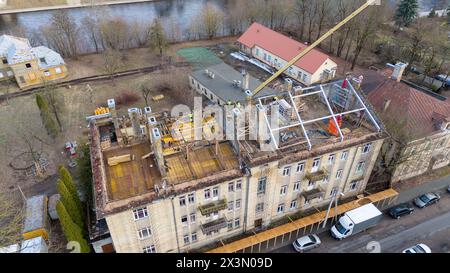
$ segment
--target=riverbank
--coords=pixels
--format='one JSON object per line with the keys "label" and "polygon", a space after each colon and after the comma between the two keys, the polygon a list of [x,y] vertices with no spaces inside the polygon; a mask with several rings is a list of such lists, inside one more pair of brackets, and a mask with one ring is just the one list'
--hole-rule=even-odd
{"label": "riverbank", "polygon": [[[65,9],[78,8],[89,7],[104,6],[137,3],[148,2],[163,1],[161,0],[98,0],[94,2],[90,0],[69,1],[71,0],[55,0],[33,1],[13,0],[9,0],[8,5],[4,7],[0,7],[0,15],[32,12],[54,10]],[[66,2],[66,5],[61,3]]]}

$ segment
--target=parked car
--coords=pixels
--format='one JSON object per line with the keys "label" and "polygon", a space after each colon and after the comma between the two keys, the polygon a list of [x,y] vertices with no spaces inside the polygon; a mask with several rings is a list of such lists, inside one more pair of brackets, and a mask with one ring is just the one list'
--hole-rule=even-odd
{"label": "parked car", "polygon": [[450,186],[448,186],[447,191],[448,192],[450,193]]}
{"label": "parked car", "polygon": [[408,203],[404,203],[394,207],[389,210],[389,215],[393,218],[398,219],[402,216],[404,215],[411,214],[414,210],[414,209],[412,205]]}
{"label": "parked car", "polygon": [[440,196],[438,194],[434,193],[427,193],[417,197],[414,201],[415,205],[419,207],[419,208],[423,208],[427,206],[435,203],[439,201],[440,200]]}
{"label": "parked car", "polygon": [[431,249],[426,245],[421,243],[411,247],[404,250],[403,249],[403,253],[431,253]]}
{"label": "parked car", "polygon": [[303,252],[317,247],[321,244],[321,240],[319,238],[316,234],[311,234],[299,238],[293,242],[293,246],[296,251],[299,252]]}

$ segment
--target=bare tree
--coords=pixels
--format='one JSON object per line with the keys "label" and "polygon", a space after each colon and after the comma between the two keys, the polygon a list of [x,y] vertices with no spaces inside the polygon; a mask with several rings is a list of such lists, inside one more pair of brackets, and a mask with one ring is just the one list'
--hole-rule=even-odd
{"label": "bare tree", "polygon": [[140,89],[142,95],[145,101],[146,106],[150,106],[149,105],[148,99],[150,95],[152,90],[150,84],[147,82],[145,82],[141,84],[139,89]]}
{"label": "bare tree", "polygon": [[58,10],[53,13],[51,18],[49,27],[44,29],[44,34],[46,37],[49,44],[54,47],[65,56],[77,58],[78,54],[79,29],[73,17],[69,15],[68,10]]}
{"label": "bare tree", "polygon": [[109,75],[111,80],[114,82],[114,75],[119,71],[122,66],[122,54],[117,50],[110,48],[108,48],[102,52],[102,55],[104,67],[105,72]]}
{"label": "bare tree", "polygon": [[221,11],[211,4],[207,3],[202,11],[201,15],[203,26],[204,31],[208,39],[212,39],[212,38],[216,37],[218,31],[220,27],[223,22],[224,15],[222,11]]}
{"label": "bare tree", "polygon": [[129,27],[123,19],[119,18],[113,18],[111,19],[105,19],[101,20],[100,25],[100,30],[102,38],[103,48],[109,48],[115,50],[125,49],[128,48],[129,42]]}
{"label": "bare tree", "polygon": [[93,45],[94,45],[95,51],[97,53],[100,51],[101,47],[101,40],[100,42],[101,37],[100,33],[99,24],[95,17],[89,16],[85,16],[82,20],[82,22],[83,28],[85,32],[90,39]]}
{"label": "bare tree", "polygon": [[62,106],[63,100],[60,95],[57,91],[57,88],[55,84],[44,80],[43,82],[44,82],[42,89],[44,98],[46,99],[50,112],[54,115],[60,130],[62,132],[63,128],[61,120],[60,114],[62,110]]}
{"label": "bare tree", "polygon": [[317,33],[316,40],[319,39],[322,33],[322,29],[324,25],[325,21],[327,17],[330,12],[330,2],[326,0],[317,0],[318,11],[317,14],[317,29],[318,27]]}

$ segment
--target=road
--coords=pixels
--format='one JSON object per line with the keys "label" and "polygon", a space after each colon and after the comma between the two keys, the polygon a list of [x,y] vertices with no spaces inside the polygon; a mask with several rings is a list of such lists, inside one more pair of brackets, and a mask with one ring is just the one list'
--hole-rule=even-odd
{"label": "road", "polygon": [[[450,178],[442,178],[406,191],[400,193],[397,203],[408,201],[412,199],[423,192],[432,191],[438,192],[441,196],[440,202],[423,209],[415,208],[413,215],[407,215],[397,220],[391,218],[387,215],[384,215],[380,223],[375,227],[366,231],[343,240],[339,241],[332,238],[328,230],[319,233],[322,242],[321,246],[310,251],[314,253],[367,253],[371,252],[394,253],[398,253],[407,248],[417,243],[424,243],[428,245],[434,253],[450,252],[450,212],[448,209],[450,206],[450,194],[446,192],[445,187],[450,184]],[[283,253],[295,252],[290,244],[272,251],[274,252]]]}

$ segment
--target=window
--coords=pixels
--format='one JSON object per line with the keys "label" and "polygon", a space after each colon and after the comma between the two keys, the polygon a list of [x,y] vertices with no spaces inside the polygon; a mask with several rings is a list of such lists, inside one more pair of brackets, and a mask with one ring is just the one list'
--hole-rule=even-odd
{"label": "window", "polygon": [[345,152],[342,152],[341,156],[341,160],[346,160],[348,156],[348,151],[343,151]]}
{"label": "window", "polygon": [[25,64],[26,68],[31,68],[32,67],[30,63],[27,63]]}
{"label": "window", "polygon": [[48,76],[47,77],[51,75],[50,71],[46,70],[48,71],[44,71],[44,76]]}
{"label": "window", "polygon": [[228,185],[228,191],[230,192],[234,192],[234,182],[230,182]]}
{"label": "window", "polygon": [[305,205],[308,205],[310,203],[308,199],[305,199],[304,202]]}
{"label": "window", "polygon": [[350,190],[352,191],[356,189],[357,187],[357,183],[358,185],[357,181],[354,181],[350,183]]}
{"label": "window", "polygon": [[258,203],[256,206],[256,213],[263,212],[264,210],[264,203]]}
{"label": "window", "polygon": [[279,206],[278,204],[277,213],[283,213],[284,211],[284,204],[280,204]]}
{"label": "window", "polygon": [[3,64],[8,64],[8,63],[7,59],[4,59],[2,60]]}
{"label": "window", "polygon": [[297,78],[300,79],[302,78],[302,72],[300,71],[298,71],[298,75]]}
{"label": "window", "polygon": [[204,195],[205,199],[210,199],[211,197],[210,189],[206,189],[204,192]]}
{"label": "window", "polygon": [[197,214],[193,213],[191,214],[190,215],[190,222],[191,224],[196,222],[196,215]]}
{"label": "window", "polygon": [[195,202],[194,193],[192,193],[188,195],[188,203],[191,204]]}
{"label": "window", "polygon": [[233,223],[231,220],[227,222],[227,228],[228,230],[232,230],[233,228]]}
{"label": "window", "polygon": [[147,208],[137,208],[139,209],[134,209],[133,212],[134,216],[134,220],[138,220],[143,218],[148,217],[148,213]]}
{"label": "window", "polygon": [[25,83],[25,79],[22,75],[21,77],[20,75],[19,80],[21,83]]}
{"label": "window", "polygon": [[292,200],[290,204],[290,209],[293,210],[291,209],[296,209],[297,207],[297,201],[296,200]]}
{"label": "window", "polygon": [[335,196],[337,193],[338,188],[337,187],[333,187],[330,194],[331,196]]}
{"label": "window", "polygon": [[335,156],[336,155],[333,154],[329,155],[328,159],[328,163],[329,165],[333,164]]}
{"label": "window", "polygon": [[143,253],[156,253],[156,249],[154,245],[152,245],[150,246],[144,247],[143,249]]}
{"label": "window", "polygon": [[303,74],[303,77],[302,79],[305,83],[307,80],[308,76],[305,72],[305,74]]}
{"label": "window", "polygon": [[329,179],[329,176],[328,175],[324,177],[322,181],[324,183],[328,183]]}
{"label": "window", "polygon": [[181,221],[183,226],[187,226],[188,222],[188,217],[185,215],[181,217]]}
{"label": "window", "polygon": [[189,244],[190,240],[190,239],[189,235],[185,235],[184,238],[184,243],[185,245]]}
{"label": "window", "polygon": [[45,58],[40,58],[39,61],[44,64],[48,64],[47,63]]}
{"label": "window", "polygon": [[357,166],[357,170],[355,171],[360,172],[361,172],[363,171],[365,166],[365,162],[363,161],[361,162],[359,162]]}
{"label": "window", "polygon": [[235,207],[236,209],[240,209],[241,207],[241,199],[237,199],[239,200],[236,200]]}
{"label": "window", "polygon": [[289,176],[290,175],[290,171],[291,167],[289,165],[288,167],[284,167],[283,172],[283,176]]}
{"label": "window", "polygon": [[271,55],[268,55],[268,61],[271,61]]}
{"label": "window", "polygon": [[139,238],[140,240],[148,238],[151,234],[151,231],[149,227],[147,227],[142,229],[141,228],[138,232]]}
{"label": "window", "polygon": [[281,196],[286,195],[287,187],[288,186],[282,186],[280,190],[280,194]]}
{"label": "window", "polygon": [[343,170],[341,169],[337,171],[336,175],[336,179],[340,179],[342,176]]}
{"label": "window", "polygon": [[56,69],[55,67],[55,73],[57,74],[61,74],[62,72],[61,68],[57,67]]}
{"label": "window", "polygon": [[294,184],[293,191],[299,191],[300,187],[300,182],[297,182]]}
{"label": "window", "polygon": [[241,190],[242,188],[242,182],[243,181],[239,180],[237,181],[236,182],[236,190]]}
{"label": "window", "polygon": [[315,183],[315,182],[310,180],[309,182],[308,180],[308,186],[310,187],[314,187]]}
{"label": "window", "polygon": [[198,241],[197,240],[197,233],[195,232],[193,233],[192,233],[191,237],[191,241],[194,242]]}
{"label": "window", "polygon": [[231,201],[229,202],[228,203],[228,211],[232,211],[234,208],[234,203],[235,202]]}
{"label": "window", "polygon": [[370,151],[371,147],[371,143],[367,143],[369,144],[365,144],[363,147],[363,153],[368,153]]}
{"label": "window", "polygon": [[235,219],[234,223],[234,227],[237,228],[240,226],[240,219],[238,218],[236,219]]}
{"label": "window", "polygon": [[214,187],[213,190],[213,197],[218,197],[219,193],[219,188],[218,187]]}
{"label": "window", "polygon": [[266,60],[267,60],[267,54],[265,53],[263,53],[263,59]]}
{"label": "window", "polygon": [[259,48],[256,48],[256,55],[259,55]]}
{"label": "window", "polygon": [[181,196],[180,198],[179,196],[179,202],[180,206],[185,206],[186,205],[186,201],[185,196]]}
{"label": "window", "polygon": [[296,171],[299,172],[303,172],[305,164],[304,162],[300,162],[302,163],[298,163]]}
{"label": "window", "polygon": [[266,182],[267,178],[265,177],[261,177],[263,178],[259,178],[258,183],[257,193],[260,194],[264,194],[265,192],[266,186]]}
{"label": "window", "polygon": [[320,158],[315,158],[317,159],[314,159],[312,166],[312,170],[310,171],[315,172],[318,170],[320,163]]}

